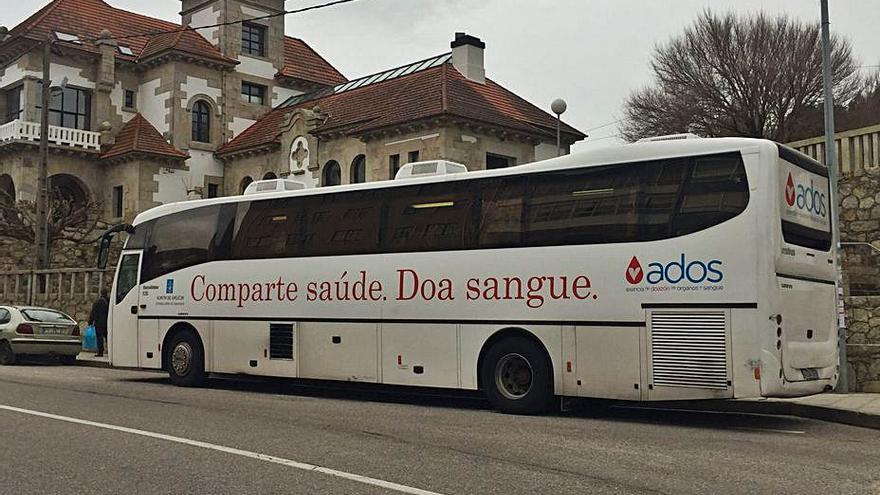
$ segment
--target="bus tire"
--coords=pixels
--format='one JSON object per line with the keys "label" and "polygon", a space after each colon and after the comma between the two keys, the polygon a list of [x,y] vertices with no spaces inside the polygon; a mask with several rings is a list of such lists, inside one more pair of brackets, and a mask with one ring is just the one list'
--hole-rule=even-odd
{"label": "bus tire", "polygon": [[508,414],[536,414],[548,411],[553,403],[552,370],[549,360],[538,344],[525,337],[516,336],[502,339],[487,350],[481,369],[481,379],[487,398],[496,409]]}
{"label": "bus tire", "polygon": [[194,332],[189,330],[185,330],[176,334],[172,339],[168,348],[166,362],[171,381],[174,385],[188,387],[197,387],[205,384],[206,376],[204,362],[204,351],[200,340]]}

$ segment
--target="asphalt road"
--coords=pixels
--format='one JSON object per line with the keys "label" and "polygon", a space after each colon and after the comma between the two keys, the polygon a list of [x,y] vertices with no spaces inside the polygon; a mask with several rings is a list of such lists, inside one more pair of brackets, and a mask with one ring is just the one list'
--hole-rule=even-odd
{"label": "asphalt road", "polygon": [[833,494],[880,493],[880,431],[789,417],[625,409],[615,408],[599,413],[589,408],[546,417],[516,417],[493,412],[478,396],[460,392],[410,391],[376,386],[307,384],[276,380],[213,380],[208,389],[184,389],[171,386],[164,375],[148,372],[64,366],[46,363],[0,367],[0,492],[13,494],[84,493],[249,493],[358,494],[362,493],[525,494],[651,493],[684,494],[768,493]]}

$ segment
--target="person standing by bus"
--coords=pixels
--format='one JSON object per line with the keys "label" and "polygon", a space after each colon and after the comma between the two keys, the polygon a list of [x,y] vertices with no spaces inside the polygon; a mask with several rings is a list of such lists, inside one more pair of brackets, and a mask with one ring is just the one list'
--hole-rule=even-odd
{"label": "person standing by bus", "polygon": [[99,297],[95,302],[92,307],[89,319],[89,324],[94,326],[96,334],[97,348],[96,358],[103,356],[108,327],[107,322],[109,305],[108,290],[102,289]]}

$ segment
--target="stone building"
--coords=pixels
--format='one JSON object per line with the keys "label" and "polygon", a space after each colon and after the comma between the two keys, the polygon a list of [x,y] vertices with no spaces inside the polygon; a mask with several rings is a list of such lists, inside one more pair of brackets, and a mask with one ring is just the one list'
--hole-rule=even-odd
{"label": "stone building", "polygon": [[[290,98],[218,150],[217,156],[225,162],[226,194],[238,194],[254,179],[288,176],[312,186],[392,179],[401,165],[414,161],[445,159],[464,164],[471,170],[506,167],[557,156],[555,118],[485,77],[483,62],[484,43],[477,38],[459,33],[451,44],[450,52]],[[585,137],[579,131],[562,124],[562,145],[566,154],[572,143]]]}
{"label": "stone building", "polygon": [[[840,175],[839,188],[839,202],[840,231],[845,282],[845,303],[848,329],[847,348],[849,360],[855,372],[858,390],[869,392],[880,392],[880,124],[872,126],[840,132],[835,136]],[[793,147],[824,163],[824,136],[819,136],[789,144]]]}
{"label": "stone building", "polygon": [[[284,11],[284,0],[182,0],[181,24],[170,23],[113,7],[101,0],[54,0],[5,35],[0,44],[0,117],[0,199],[34,200],[37,176],[43,41],[52,40],[49,169],[51,193],[73,201],[99,200],[108,223],[128,220],[145,209],[168,202],[238,193],[250,180],[291,175],[311,186],[388,179],[395,167],[414,160],[447,158],[477,169],[516,165],[556,155],[556,119],[487,78],[483,65],[484,43],[471,36],[457,35],[450,53],[350,81],[300,39],[284,36],[284,15],[266,17]],[[563,123],[562,142],[564,149],[586,136]],[[219,27],[194,28],[240,21]]]}

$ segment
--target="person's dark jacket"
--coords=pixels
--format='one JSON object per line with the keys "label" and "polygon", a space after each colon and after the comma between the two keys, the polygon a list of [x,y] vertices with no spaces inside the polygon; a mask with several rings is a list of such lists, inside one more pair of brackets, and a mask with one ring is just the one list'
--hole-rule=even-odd
{"label": "person's dark jacket", "polygon": [[94,303],[90,313],[89,322],[95,326],[96,330],[107,330],[107,321],[108,317],[109,303],[107,299],[103,297],[101,297]]}

